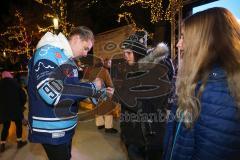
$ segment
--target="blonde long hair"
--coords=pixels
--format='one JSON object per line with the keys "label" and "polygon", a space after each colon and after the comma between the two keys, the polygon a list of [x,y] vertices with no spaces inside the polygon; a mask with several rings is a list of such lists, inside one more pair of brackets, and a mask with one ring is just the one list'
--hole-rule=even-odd
{"label": "blonde long hair", "polygon": [[[177,79],[176,85],[179,105],[177,112],[178,117],[182,116],[185,124],[187,128],[192,127],[194,122],[198,119],[201,109],[199,99],[203,91],[210,72],[214,64],[218,64],[226,71],[228,79],[228,84],[231,94],[235,98],[238,109],[240,109],[240,34],[240,26],[236,19],[231,12],[224,8],[215,7],[195,14],[186,19],[182,25],[184,38],[183,41],[184,53],[182,62]],[[196,95],[196,87],[200,80],[202,84]]]}

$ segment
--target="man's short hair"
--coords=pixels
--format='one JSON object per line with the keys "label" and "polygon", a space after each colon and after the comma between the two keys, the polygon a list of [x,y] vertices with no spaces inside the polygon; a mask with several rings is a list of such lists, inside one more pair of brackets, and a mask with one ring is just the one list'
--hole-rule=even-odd
{"label": "man's short hair", "polygon": [[92,30],[85,26],[77,26],[79,27],[74,27],[71,31],[69,35],[69,39],[71,39],[71,37],[75,35],[79,35],[82,40],[91,40],[94,44],[94,35],[92,31]]}

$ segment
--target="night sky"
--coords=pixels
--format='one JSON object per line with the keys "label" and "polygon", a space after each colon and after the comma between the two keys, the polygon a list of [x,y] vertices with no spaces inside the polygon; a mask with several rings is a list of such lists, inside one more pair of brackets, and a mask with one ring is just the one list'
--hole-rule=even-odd
{"label": "night sky", "polygon": [[[88,4],[93,0],[65,0],[68,6],[64,9],[67,11],[67,20],[76,26],[83,25],[87,26],[93,30],[94,34],[97,34],[108,30],[127,25],[127,22],[123,20],[119,23],[117,21],[119,13],[127,12],[131,12],[135,21],[139,27],[145,27],[148,31],[153,32],[153,27],[154,25],[150,23],[150,10],[143,9],[139,6],[120,8],[121,0],[100,0],[89,7]],[[32,39],[32,46],[36,46],[37,43],[43,34],[38,32],[37,25],[42,27],[46,27],[52,25],[52,18],[43,19],[43,15],[52,11],[47,7],[38,3],[33,0],[2,0],[0,7],[0,33],[6,32],[7,27],[17,25],[18,21],[14,15],[16,10],[20,11],[23,16],[25,25],[28,32],[32,32],[33,30],[34,35]],[[1,36],[0,47],[1,50],[5,48],[10,44],[10,40],[5,40]],[[5,64],[6,60],[1,57],[3,55],[0,55],[0,62]],[[16,43],[11,41],[11,46],[18,46],[18,43],[12,45],[12,43]],[[42,0],[46,2],[51,0]]]}
{"label": "night sky", "polygon": [[[120,0],[101,0],[97,3],[88,8],[88,4],[92,0],[65,0],[67,3],[67,8],[66,8],[68,15],[67,17],[68,21],[72,23],[77,26],[80,25],[85,25],[89,27],[96,33],[98,33],[124,25],[124,23],[117,23],[117,14],[121,12],[120,5]],[[3,0],[0,9],[1,14],[0,19],[1,20],[0,29],[2,31],[6,30],[6,27],[14,24],[14,10],[18,9],[23,15],[25,19],[26,25],[32,28],[38,24],[45,25],[48,23],[52,23],[50,19],[46,20],[43,20],[43,14],[49,11],[48,8],[38,3],[33,0]]]}
{"label": "night sky", "polygon": [[[63,0],[68,4],[66,9],[67,13],[67,20],[76,26],[83,25],[87,26],[93,30],[94,34],[96,34],[128,24],[123,18],[121,22],[117,22],[118,14],[126,11],[132,13],[134,19],[138,26],[147,29],[147,31],[154,32],[154,25],[150,21],[150,10],[143,9],[139,6],[129,7],[120,8],[122,0],[100,0],[89,7],[88,8],[88,4],[93,0]],[[22,14],[24,18],[24,22],[27,29],[30,33],[32,31],[37,34],[35,37],[37,39],[41,37],[43,33],[38,35],[37,24],[42,27],[46,27],[52,25],[52,19],[43,19],[43,15],[52,11],[47,7],[38,3],[33,0],[3,0],[0,6],[0,22],[0,33],[6,31],[8,26],[12,26],[17,24],[18,20],[14,17],[15,10],[19,10]],[[42,0],[45,2],[51,0]],[[0,48],[2,48],[1,45],[0,43]]]}
{"label": "night sky", "polygon": [[[165,26],[165,23],[161,23],[151,24],[150,9],[142,8],[139,4],[131,7],[127,7],[119,8],[123,0],[98,0],[98,2],[93,4],[89,7],[88,4],[94,1],[92,0],[63,0],[67,3],[67,7],[65,9],[67,12],[67,21],[77,26],[84,25],[92,29],[95,35],[99,33],[107,31],[122,26],[127,25],[127,21],[123,20],[119,23],[117,21],[119,13],[128,12],[132,13],[133,18],[139,28],[145,28],[148,32],[153,33],[160,28],[157,27]],[[40,4],[33,0],[2,0],[0,7],[0,33],[6,32],[7,27],[16,25],[18,21],[14,15],[16,10],[20,11],[23,16],[25,25],[28,32],[33,32],[34,34],[31,45],[35,46],[43,34],[38,32],[37,25],[42,27],[46,27],[52,25],[52,19],[43,19],[43,15],[52,11],[45,6]],[[10,44],[15,47],[20,44],[12,45],[14,43],[1,37],[0,44],[0,50],[2,50]],[[168,34],[164,35],[164,40],[168,42],[170,38]],[[0,67],[2,62],[6,63],[4,58],[2,58],[2,52],[0,58]],[[201,2],[205,2],[214,1],[216,0],[198,0]],[[49,2],[52,0],[42,0],[45,2]],[[164,4],[169,1],[163,0]]]}

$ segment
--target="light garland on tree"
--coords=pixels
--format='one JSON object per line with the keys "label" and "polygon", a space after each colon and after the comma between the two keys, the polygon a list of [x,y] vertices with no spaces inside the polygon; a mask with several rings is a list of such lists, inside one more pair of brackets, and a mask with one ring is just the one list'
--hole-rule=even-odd
{"label": "light garland on tree", "polygon": [[[133,30],[136,31],[147,31],[143,28],[141,28],[137,27],[137,25],[135,21],[132,16],[132,14],[128,12],[126,12],[118,14],[118,17],[117,22],[120,23],[122,18],[123,19],[127,22],[127,24],[131,25],[129,24],[133,25]],[[149,39],[153,39],[153,33],[151,33],[147,32],[148,36]]]}
{"label": "light garland on tree", "polygon": [[180,10],[183,6],[183,0],[169,0],[169,4],[165,14],[165,20],[170,20],[170,22],[173,22],[175,20],[175,16]]}
{"label": "light garland on tree", "polygon": [[168,20],[172,21],[174,16],[183,5],[183,0],[169,0],[169,4],[167,9],[166,12],[164,10],[162,5],[163,1],[164,0],[124,0],[120,7],[120,8],[126,6],[131,6],[135,5],[140,4],[142,8],[150,8],[151,14],[151,22],[154,23],[158,22],[161,20]]}
{"label": "light garland on tree", "polygon": [[126,12],[118,14],[118,18],[117,22],[120,23],[122,18],[123,19],[128,23],[126,24],[132,24],[134,29],[134,30],[138,30],[137,26],[134,19],[133,20],[132,14],[128,12]]}
{"label": "light garland on tree", "polygon": [[20,51],[21,53],[21,49],[12,49],[6,48],[2,50],[4,51],[2,52],[9,53],[7,52],[14,53],[21,54]]}
{"label": "light garland on tree", "polygon": [[15,17],[19,20],[18,25],[9,27],[7,27],[7,31],[4,32],[0,34],[2,38],[3,37],[7,37],[9,41],[14,40],[16,40],[19,45],[18,44],[18,48],[14,49],[10,48],[7,48],[3,49],[3,52],[7,52],[21,54],[26,53],[28,57],[29,55],[30,57],[29,51],[32,50],[32,46],[31,45],[33,33],[32,32],[28,33],[24,23],[24,19],[22,15],[19,11],[16,10]]}
{"label": "light garland on tree", "polygon": [[[52,18],[50,19],[56,18],[60,21],[59,26],[62,30],[62,32],[66,35],[68,35],[69,31],[74,25],[68,22],[67,19],[67,13],[66,9],[67,5],[63,0],[55,1],[57,0],[51,0],[50,2],[45,0],[34,0],[37,2],[47,7],[52,11],[53,11],[52,13],[48,13],[44,14],[43,18],[46,19]],[[47,27],[42,27],[38,25],[38,28],[39,32],[43,32],[50,31],[54,30],[54,25],[51,25]]]}
{"label": "light garland on tree", "polygon": [[93,0],[87,4],[87,8],[89,8],[94,5],[98,3],[100,1],[96,0]]}
{"label": "light garland on tree", "polygon": [[54,26],[53,25],[43,28],[45,27],[40,27],[38,24],[37,26],[39,33],[45,32],[44,33],[52,30]]}

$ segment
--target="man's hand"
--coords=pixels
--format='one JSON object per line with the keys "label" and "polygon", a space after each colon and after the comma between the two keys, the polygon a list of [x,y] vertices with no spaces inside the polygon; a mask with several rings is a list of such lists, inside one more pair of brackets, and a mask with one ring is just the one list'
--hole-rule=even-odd
{"label": "man's hand", "polygon": [[112,97],[114,92],[114,88],[108,87],[106,88],[107,96],[111,98]]}
{"label": "man's hand", "polygon": [[97,78],[92,82],[94,83],[97,90],[101,90],[103,88],[103,84],[104,84],[102,79],[101,78]]}

